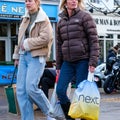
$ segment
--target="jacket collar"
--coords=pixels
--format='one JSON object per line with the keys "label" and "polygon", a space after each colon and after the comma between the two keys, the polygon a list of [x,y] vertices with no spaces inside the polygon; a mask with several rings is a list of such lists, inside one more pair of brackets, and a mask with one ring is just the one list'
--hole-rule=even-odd
{"label": "jacket collar", "polygon": [[[46,17],[46,14],[41,7],[40,7],[36,18],[35,23],[38,22],[45,21]],[[27,8],[25,14],[22,18],[30,18],[30,16],[28,11]]]}
{"label": "jacket collar", "polygon": [[[65,18],[69,18],[68,14],[67,9],[63,9],[65,10],[63,11],[59,14],[59,18],[60,17],[64,19]],[[79,6],[78,8],[74,9],[72,13],[72,16],[79,12],[80,10]]]}

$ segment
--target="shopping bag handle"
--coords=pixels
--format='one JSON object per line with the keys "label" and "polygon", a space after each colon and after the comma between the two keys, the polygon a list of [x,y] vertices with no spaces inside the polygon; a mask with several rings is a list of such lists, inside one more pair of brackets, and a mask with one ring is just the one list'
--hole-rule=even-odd
{"label": "shopping bag handle", "polygon": [[11,84],[7,87],[12,87],[15,74],[17,69],[17,65],[16,65],[13,72]]}
{"label": "shopping bag handle", "polygon": [[94,77],[94,72],[90,72],[89,70],[87,80],[92,82]]}

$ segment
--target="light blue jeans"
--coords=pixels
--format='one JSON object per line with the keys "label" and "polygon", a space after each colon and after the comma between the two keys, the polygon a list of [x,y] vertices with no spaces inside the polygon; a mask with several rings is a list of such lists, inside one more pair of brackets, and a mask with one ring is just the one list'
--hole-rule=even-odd
{"label": "light blue jeans", "polygon": [[43,73],[45,65],[46,62],[44,57],[43,56],[41,62],[39,57],[32,57],[30,52],[25,52],[25,53],[20,55],[19,65],[18,66],[17,83],[17,98],[21,114],[21,120],[34,120],[34,116],[33,103],[35,103],[42,111],[45,115],[48,115],[50,104],[47,98],[41,89],[38,88],[38,84]]}

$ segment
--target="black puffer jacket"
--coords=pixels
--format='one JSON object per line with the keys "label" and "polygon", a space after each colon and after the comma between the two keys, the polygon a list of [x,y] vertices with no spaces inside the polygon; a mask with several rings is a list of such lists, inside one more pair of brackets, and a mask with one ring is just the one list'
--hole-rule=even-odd
{"label": "black puffer jacket", "polygon": [[95,23],[89,13],[88,13],[77,8],[76,10],[75,8],[73,15],[70,17],[69,18],[66,11],[65,13],[65,11],[60,14],[61,19],[60,20],[58,23],[57,37],[56,46],[57,49],[56,54],[57,52],[56,57],[57,69],[60,69],[63,61],[67,61],[71,62],[78,61],[84,59],[89,59],[89,65],[96,66],[97,64],[99,53],[98,35],[97,34],[96,27]]}

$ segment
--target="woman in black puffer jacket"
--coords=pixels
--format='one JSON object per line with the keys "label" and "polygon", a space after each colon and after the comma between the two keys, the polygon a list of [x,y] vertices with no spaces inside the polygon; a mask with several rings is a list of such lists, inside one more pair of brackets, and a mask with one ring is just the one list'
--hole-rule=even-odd
{"label": "woman in black puffer jacket", "polygon": [[68,112],[70,104],[70,101],[67,96],[66,93],[67,88],[70,81],[73,76],[77,77],[76,78],[76,87],[81,82],[86,79],[87,79],[88,71],[88,70],[93,73],[98,61],[99,52],[99,48],[98,37],[95,23],[90,14],[82,9],[82,0],[62,0],[61,4],[61,8],[62,12],[59,16],[61,17],[60,21],[58,23],[57,35],[56,46],[56,63],[57,73],[60,74],[57,87],[57,94],[60,101],[61,106],[65,114],[67,120],[73,120],[69,115],[68,117]]}

